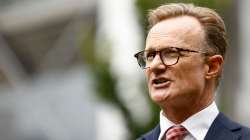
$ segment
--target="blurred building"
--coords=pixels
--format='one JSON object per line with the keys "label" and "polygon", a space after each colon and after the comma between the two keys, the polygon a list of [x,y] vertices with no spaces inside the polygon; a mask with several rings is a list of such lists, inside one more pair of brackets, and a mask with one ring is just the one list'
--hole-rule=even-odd
{"label": "blurred building", "polygon": [[88,68],[84,65],[84,61],[81,56],[80,46],[87,44],[81,41],[88,37],[89,33],[94,31],[95,27],[96,9],[96,1],[92,0],[45,0],[41,1],[31,0],[0,0],[0,102],[0,130],[1,140],[70,140],[95,139],[96,135],[95,130],[95,119],[94,121],[95,106],[92,95],[93,91],[91,88],[91,76]]}

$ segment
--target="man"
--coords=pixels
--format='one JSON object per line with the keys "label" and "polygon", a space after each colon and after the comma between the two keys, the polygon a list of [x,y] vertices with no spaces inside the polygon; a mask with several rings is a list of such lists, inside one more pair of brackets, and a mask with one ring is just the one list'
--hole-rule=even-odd
{"label": "man", "polygon": [[162,110],[160,113],[160,124],[152,130],[138,139],[141,140],[228,140],[250,140],[250,129],[240,125],[230,120],[218,111],[217,107],[214,101],[216,87],[218,86],[219,80],[222,70],[227,44],[226,31],[224,23],[220,16],[216,12],[211,9],[203,7],[199,7],[189,4],[177,3],[179,4],[169,4],[161,6],[149,13],[149,19],[150,29],[147,36],[145,50],[140,52],[135,55],[141,68],[145,69],[151,99],[160,106]]}

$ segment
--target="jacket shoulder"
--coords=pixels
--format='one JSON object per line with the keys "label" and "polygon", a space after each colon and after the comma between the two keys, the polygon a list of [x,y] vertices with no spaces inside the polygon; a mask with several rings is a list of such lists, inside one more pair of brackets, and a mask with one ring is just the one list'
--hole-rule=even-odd
{"label": "jacket shoulder", "polygon": [[232,140],[239,140],[237,139],[246,140],[250,140],[250,128],[248,128],[226,117],[223,113],[219,113],[219,114],[216,118],[208,131],[207,136],[206,134],[205,140],[215,140],[213,139],[220,140],[225,140],[223,139]]}
{"label": "jacket shoulder", "polygon": [[232,131],[238,133],[241,137],[242,138],[246,137],[247,139],[248,137],[248,140],[250,139],[250,128],[238,123],[238,122],[233,121],[228,118],[223,115],[225,114],[221,114],[221,117],[226,121],[223,121],[223,125],[230,129]]}
{"label": "jacket shoulder", "polygon": [[250,128],[243,126],[241,126],[241,140],[249,140],[250,138]]}

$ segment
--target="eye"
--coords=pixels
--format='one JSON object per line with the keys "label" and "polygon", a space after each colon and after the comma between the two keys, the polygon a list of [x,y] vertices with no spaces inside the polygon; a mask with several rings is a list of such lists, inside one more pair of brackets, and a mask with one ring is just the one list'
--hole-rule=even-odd
{"label": "eye", "polygon": [[179,50],[173,49],[167,49],[163,51],[162,50],[162,55],[165,57],[170,58],[174,58],[179,56],[180,55],[178,51]]}
{"label": "eye", "polygon": [[185,50],[180,50],[179,53],[181,56],[188,56],[190,52],[191,53],[193,51]]}
{"label": "eye", "polygon": [[152,61],[154,58],[156,54],[156,52],[149,52],[146,54],[146,58],[148,61]]}

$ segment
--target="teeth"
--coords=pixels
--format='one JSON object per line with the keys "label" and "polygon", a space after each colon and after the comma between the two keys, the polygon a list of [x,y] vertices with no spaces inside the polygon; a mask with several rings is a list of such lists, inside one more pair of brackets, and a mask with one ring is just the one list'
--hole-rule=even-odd
{"label": "teeth", "polygon": [[160,84],[168,81],[165,79],[157,79],[155,80],[154,81],[155,84]]}

